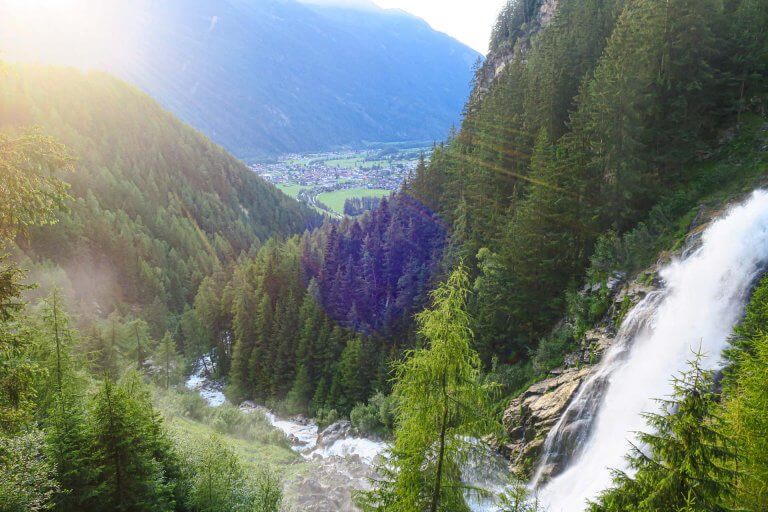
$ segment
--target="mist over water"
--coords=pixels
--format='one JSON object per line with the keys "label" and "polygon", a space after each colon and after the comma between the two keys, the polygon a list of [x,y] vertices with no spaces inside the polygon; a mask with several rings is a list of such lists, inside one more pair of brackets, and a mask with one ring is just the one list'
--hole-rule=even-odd
{"label": "mist over water", "polygon": [[647,430],[641,412],[659,411],[654,399],[668,396],[672,390],[671,378],[684,369],[696,350],[704,353],[703,367],[716,368],[721,362],[721,355],[732,329],[742,315],[752,285],[768,261],[768,192],[759,189],[741,204],[732,208],[705,230],[698,248],[673,261],[661,271],[663,289],[648,296],[633,308],[623,323],[615,342],[563,415],[565,419],[553,428],[546,441],[543,459],[531,485],[537,486],[544,466],[566,453],[570,460],[564,471],[541,489],[540,496],[551,512],[573,512],[585,510],[587,499],[593,499],[611,484],[610,468],[626,469],[625,456],[636,431]]}

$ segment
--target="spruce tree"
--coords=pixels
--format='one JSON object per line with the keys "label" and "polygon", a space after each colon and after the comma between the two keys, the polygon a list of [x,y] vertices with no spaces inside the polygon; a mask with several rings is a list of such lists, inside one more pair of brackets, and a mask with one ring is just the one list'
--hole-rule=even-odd
{"label": "spruce tree", "polygon": [[160,383],[166,390],[173,384],[177,383],[180,373],[181,367],[178,354],[176,348],[176,343],[171,334],[166,332],[159,344],[155,352],[154,359],[155,366],[159,368],[161,373]]}
{"label": "spruce tree", "polygon": [[659,400],[662,412],[645,414],[650,432],[638,433],[639,444],[633,447],[627,459],[633,474],[615,470],[614,487],[602,494],[596,503],[591,504],[590,510],[594,512],[617,512],[621,511],[652,512],[663,510],[694,512],[715,512],[729,510],[725,505],[732,494],[735,474],[723,463],[733,457],[732,443],[721,427],[722,419],[715,409],[712,373],[701,367],[701,355],[690,362],[690,368],[674,380],[674,390],[670,398]]}
{"label": "spruce tree", "polygon": [[[174,482],[168,481],[166,473],[166,454],[162,452],[168,447],[159,419],[147,400],[132,395],[126,386],[116,384],[107,377],[93,401],[92,410],[92,433],[96,460],[100,469],[99,480],[102,485],[97,500],[99,510],[130,511],[138,510],[149,511],[166,511],[174,506]],[[135,389],[136,383],[129,381],[129,385]]]}
{"label": "spruce tree", "polygon": [[[768,395],[765,390],[768,380],[768,336],[762,331],[751,336],[749,345],[742,339],[740,345],[745,348],[736,356],[737,364],[729,373],[723,387],[723,401],[720,410],[724,420],[720,426],[721,433],[732,438],[735,449],[734,457],[725,461],[736,473],[733,498],[730,502],[735,508],[752,512],[768,510],[768,418]],[[767,288],[764,284],[759,298],[764,300],[751,301],[749,312],[754,314],[756,308],[765,312],[766,304],[765,299]],[[751,320],[755,321],[755,316],[751,315]]]}

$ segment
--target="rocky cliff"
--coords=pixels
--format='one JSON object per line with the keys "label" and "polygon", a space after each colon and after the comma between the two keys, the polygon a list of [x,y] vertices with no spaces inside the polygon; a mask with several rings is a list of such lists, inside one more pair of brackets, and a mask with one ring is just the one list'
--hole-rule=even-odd
{"label": "rocky cliff", "polygon": [[[700,207],[699,212],[690,224],[686,238],[677,251],[662,253],[655,264],[631,279],[617,274],[602,285],[587,286],[580,292],[586,295],[600,292],[602,286],[606,286],[610,297],[610,305],[604,318],[595,326],[584,334],[575,350],[566,356],[564,365],[549,372],[547,377],[531,386],[511,401],[503,416],[503,423],[508,437],[500,448],[503,454],[509,459],[511,471],[523,478],[530,477],[539,460],[548,432],[560,421],[563,414],[582,386],[596,368],[606,350],[613,344],[624,316],[628,310],[661,285],[658,272],[673,256],[697,247],[700,235],[709,223],[722,209]],[[542,469],[541,478],[546,479],[560,470],[567,457],[562,458]],[[579,429],[578,425],[565,425],[565,429]],[[563,421],[567,422],[573,419],[566,417]],[[572,421],[581,421],[577,417]]]}
{"label": "rocky cliff", "polygon": [[501,12],[494,31],[489,52],[481,67],[476,71],[475,86],[470,99],[470,106],[478,103],[489,89],[494,81],[514,58],[524,59],[531,47],[534,36],[553,19],[561,0],[533,0],[533,2],[518,2],[510,1]]}

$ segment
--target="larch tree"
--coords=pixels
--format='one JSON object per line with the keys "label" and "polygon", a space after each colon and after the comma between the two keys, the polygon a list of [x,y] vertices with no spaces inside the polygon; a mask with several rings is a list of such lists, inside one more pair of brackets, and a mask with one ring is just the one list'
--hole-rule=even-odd
{"label": "larch tree", "polygon": [[415,510],[453,512],[467,510],[464,494],[473,491],[462,482],[461,473],[463,465],[476,447],[476,440],[492,432],[498,425],[488,414],[491,389],[479,382],[481,361],[473,347],[470,320],[465,308],[470,284],[466,269],[460,264],[446,282],[433,293],[434,305],[418,315],[419,332],[424,341],[424,347],[408,352],[404,362],[396,363],[393,393],[396,401],[395,440],[387,460],[379,467],[384,478],[376,483],[373,491],[361,495],[360,503],[365,511],[411,512]]}

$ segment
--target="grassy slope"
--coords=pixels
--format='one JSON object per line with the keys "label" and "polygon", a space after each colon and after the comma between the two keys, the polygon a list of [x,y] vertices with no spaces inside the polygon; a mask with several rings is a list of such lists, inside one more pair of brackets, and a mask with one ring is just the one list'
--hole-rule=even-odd
{"label": "grassy slope", "polygon": [[181,390],[164,391],[154,386],[155,405],[162,414],[170,431],[180,442],[180,446],[190,449],[201,446],[213,436],[219,435],[239,458],[248,475],[266,468],[285,482],[311,469],[311,464],[307,462],[291,449],[287,440],[283,434],[272,426],[258,413],[244,413],[230,405],[215,408],[208,406],[196,392]]}

